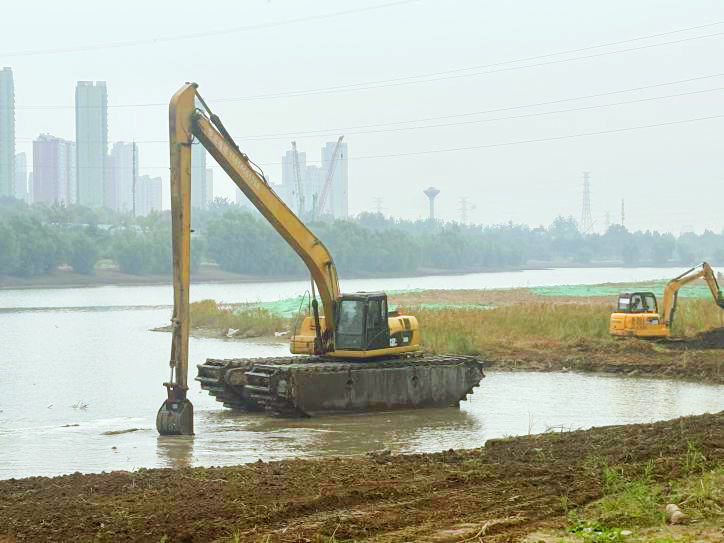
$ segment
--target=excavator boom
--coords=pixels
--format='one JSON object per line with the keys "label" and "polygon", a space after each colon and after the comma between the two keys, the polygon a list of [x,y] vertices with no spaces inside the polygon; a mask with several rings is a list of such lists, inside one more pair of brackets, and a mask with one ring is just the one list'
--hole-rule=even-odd
{"label": "excavator boom", "polygon": [[703,278],[707,284],[717,305],[724,309],[724,300],[713,270],[707,262],[702,262],[701,264],[690,269],[670,281],[665,287],[662,308],[662,321],[667,326],[671,328],[675,312],[678,292],[683,286],[699,278]]}
{"label": "excavator boom", "polygon": [[[334,329],[336,313],[336,301],[340,296],[337,273],[332,257],[324,245],[284,203],[273,191],[263,176],[253,169],[248,158],[238,148],[215,116],[211,115],[211,120],[196,107],[197,101],[204,103],[198,94],[194,83],[186,83],[171,99],[169,112],[171,172],[171,183],[174,307],[171,358],[171,379],[167,384],[168,398],[157,414],[157,428],[161,434],[193,434],[192,407],[186,396],[188,368],[190,251],[191,144],[196,137],[253,204],[304,261],[317,287],[324,311],[324,328]],[[318,325],[317,332],[321,340],[323,334]],[[318,347],[323,353],[327,347],[323,344]]]}
{"label": "excavator boom", "polygon": [[[305,317],[293,333],[290,344],[291,353],[312,356],[240,361],[208,361],[199,367],[197,379],[206,390],[229,407],[285,414],[305,415],[339,412],[458,405],[484,377],[480,360],[470,356],[425,355],[422,351],[419,325],[416,317],[388,311],[387,295],[383,292],[340,293],[336,269],[330,253],[322,243],[274,192],[261,172],[238,147],[217,116],[212,113],[197,92],[195,84],[187,83],[172,98],[170,108],[171,177],[174,283],[173,336],[171,354],[171,380],[165,384],[169,395],[157,415],[157,428],[161,434],[193,434],[192,407],[187,397],[189,322],[189,291],[191,148],[194,137],[202,144],[251,202],[306,264],[313,280],[312,315]],[[322,303],[324,315],[320,315],[315,293],[315,285]]]}

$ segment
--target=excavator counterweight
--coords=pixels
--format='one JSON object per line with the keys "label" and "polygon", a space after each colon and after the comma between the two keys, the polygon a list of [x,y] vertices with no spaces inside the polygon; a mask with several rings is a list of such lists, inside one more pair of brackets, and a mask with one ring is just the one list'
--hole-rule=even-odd
{"label": "excavator counterweight", "polygon": [[[157,427],[160,434],[193,434],[193,407],[186,397],[188,372],[190,235],[191,145],[194,138],[200,142],[263,216],[305,263],[313,283],[310,313],[292,333],[290,348],[292,353],[306,356],[238,361],[209,360],[199,367],[198,379],[202,387],[229,407],[287,415],[310,415],[323,413],[454,405],[467,396],[483,377],[482,364],[476,357],[423,355],[419,325],[416,317],[388,311],[386,294],[382,292],[341,293],[332,256],[322,242],[275,193],[262,173],[238,147],[217,116],[213,114],[198,93],[196,84],[186,83],[173,97],[170,104],[170,136],[174,306],[170,381],[165,384],[169,397],[158,412]],[[314,293],[319,293],[320,308]],[[330,167],[329,182],[334,170]]]}

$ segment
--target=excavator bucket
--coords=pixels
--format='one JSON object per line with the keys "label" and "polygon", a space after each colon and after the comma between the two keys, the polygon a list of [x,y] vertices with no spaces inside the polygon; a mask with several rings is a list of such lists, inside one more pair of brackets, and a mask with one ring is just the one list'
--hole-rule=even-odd
{"label": "excavator bucket", "polygon": [[193,435],[193,407],[191,402],[187,398],[180,401],[167,400],[163,403],[157,414],[156,425],[158,431],[160,435]]}

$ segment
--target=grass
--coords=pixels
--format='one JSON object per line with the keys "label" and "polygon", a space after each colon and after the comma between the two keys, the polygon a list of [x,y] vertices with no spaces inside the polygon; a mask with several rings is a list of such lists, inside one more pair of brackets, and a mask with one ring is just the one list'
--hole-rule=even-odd
{"label": "grass", "polygon": [[493,309],[463,308],[432,309],[415,306],[404,308],[405,313],[416,315],[420,323],[425,348],[437,352],[477,352],[489,343],[508,343],[525,338],[545,338],[549,340],[572,341],[582,338],[608,338],[607,330],[609,307],[603,303],[579,303],[571,304],[536,302],[527,302],[513,305],[507,305]]}
{"label": "grass", "polygon": [[[611,338],[608,333],[609,316],[613,308],[613,302],[597,300],[589,301],[547,301],[542,298],[492,306],[464,304],[410,304],[399,308],[403,313],[417,316],[421,326],[423,344],[427,350],[435,352],[479,353],[491,345],[511,345],[523,341],[543,341],[576,346],[581,343],[617,350],[622,344],[621,340]],[[293,319],[267,308],[256,305],[227,305],[210,299],[191,304],[192,327],[221,330],[238,329],[242,335],[270,335],[274,332],[289,330],[293,324]],[[678,301],[673,331],[674,336],[692,336],[702,331],[724,326],[724,312],[710,300],[687,298]],[[638,342],[637,348],[641,350],[656,350],[655,345]]]}
{"label": "grass", "polygon": [[724,522],[724,467],[708,460],[697,446],[689,440],[686,452],[675,458],[669,458],[667,464],[673,471],[654,460],[638,466],[630,465],[610,467],[602,461],[600,471],[600,482],[603,496],[594,502],[569,512],[570,533],[575,537],[559,540],[564,542],[579,541],[594,543],[609,541],[636,541],[657,543],[693,541],[688,534],[671,535],[665,516],[665,506],[670,503],[677,504],[689,519],[689,523],[701,528],[721,526]]}
{"label": "grass", "polygon": [[[608,320],[613,307],[611,303],[598,301],[573,303],[536,301],[505,305],[492,309],[466,307],[435,309],[413,305],[401,309],[406,313],[417,316],[422,330],[423,342],[427,349],[436,352],[451,352],[478,353],[491,344],[512,344],[525,340],[539,340],[570,344],[585,342],[615,346],[621,345],[621,341],[608,335]],[[724,326],[724,312],[709,300],[697,299],[682,299],[678,304],[673,332],[674,336],[692,336],[702,331]],[[647,346],[638,344],[639,349],[656,349],[653,344]]]}
{"label": "grass", "polygon": [[223,331],[231,329],[237,330],[242,334],[250,336],[271,335],[276,332],[289,330],[291,321],[287,318],[276,314],[267,309],[251,306],[231,306],[211,300],[205,300],[191,303],[190,311],[192,328],[205,328]]}

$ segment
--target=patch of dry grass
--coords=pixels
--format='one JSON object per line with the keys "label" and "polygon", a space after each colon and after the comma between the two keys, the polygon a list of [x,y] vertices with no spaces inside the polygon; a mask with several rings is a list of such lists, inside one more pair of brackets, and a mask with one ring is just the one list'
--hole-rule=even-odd
{"label": "patch of dry grass", "polygon": [[231,306],[208,299],[192,303],[190,307],[191,323],[192,327],[211,329],[222,331],[232,329],[237,330],[242,334],[251,332],[255,335],[270,335],[275,332],[289,330],[291,325],[290,319],[278,315],[264,308],[240,306]]}
{"label": "patch of dry grass", "polygon": [[[590,343],[602,348],[613,348],[623,340],[612,338],[608,333],[609,316],[612,309],[610,302],[598,300],[582,302],[580,298],[569,301],[530,301],[505,305],[491,309],[470,307],[452,308],[431,308],[413,305],[400,309],[405,313],[417,316],[422,330],[423,343],[426,349],[436,352],[456,352],[477,353],[492,345],[510,345],[535,342],[574,345]],[[675,336],[690,337],[703,331],[724,326],[724,312],[710,300],[692,299],[683,299],[678,302],[673,331]]]}

